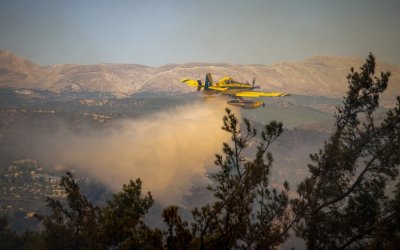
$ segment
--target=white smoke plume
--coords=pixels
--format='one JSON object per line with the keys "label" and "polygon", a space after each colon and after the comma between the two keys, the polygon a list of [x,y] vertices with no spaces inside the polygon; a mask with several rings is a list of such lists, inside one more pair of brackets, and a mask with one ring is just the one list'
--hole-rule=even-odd
{"label": "white smoke plume", "polygon": [[141,178],[143,182],[143,192],[151,191],[156,200],[164,204],[184,204],[183,197],[190,194],[191,186],[199,184],[205,184],[207,168],[213,167],[214,155],[221,151],[223,141],[228,141],[228,134],[221,129],[225,103],[221,101],[214,100],[213,102],[200,102],[169,110],[165,112],[134,120],[130,119],[116,121],[109,128],[95,130],[83,135],[65,131],[50,135],[42,143],[40,148],[46,149],[39,153],[46,161],[66,165],[72,165],[89,173],[103,182],[115,192],[120,190],[123,184],[132,179]]}

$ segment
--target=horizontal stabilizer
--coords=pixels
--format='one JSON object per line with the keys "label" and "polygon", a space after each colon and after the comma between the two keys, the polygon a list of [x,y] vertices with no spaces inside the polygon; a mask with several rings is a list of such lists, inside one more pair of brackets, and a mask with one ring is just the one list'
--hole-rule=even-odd
{"label": "horizontal stabilizer", "polygon": [[198,87],[198,81],[196,80],[186,79],[182,79],[181,82],[183,82],[187,84],[189,86],[194,87]]}
{"label": "horizontal stabilizer", "polygon": [[240,92],[235,95],[235,96],[240,97],[279,97],[288,96],[289,94],[278,92],[260,92],[255,91],[251,92]]}

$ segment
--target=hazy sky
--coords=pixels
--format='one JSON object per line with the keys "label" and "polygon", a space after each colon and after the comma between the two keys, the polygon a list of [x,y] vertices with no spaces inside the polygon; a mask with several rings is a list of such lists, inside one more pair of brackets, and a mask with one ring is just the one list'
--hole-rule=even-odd
{"label": "hazy sky", "polygon": [[224,62],[236,64],[246,64],[250,63],[269,64],[280,61],[299,60],[316,55],[340,55],[364,57],[371,51],[375,54],[378,60],[400,65],[400,0],[394,0],[271,0],[133,0],[75,0],[0,0],[0,50],[9,50],[40,64],[52,64],[69,63],[86,64],[106,62],[115,63],[134,63],[157,66],[169,63],[200,62]]}

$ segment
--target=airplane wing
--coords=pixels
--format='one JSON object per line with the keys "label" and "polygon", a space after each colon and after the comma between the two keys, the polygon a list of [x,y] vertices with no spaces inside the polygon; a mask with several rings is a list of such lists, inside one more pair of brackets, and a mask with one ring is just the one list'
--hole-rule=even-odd
{"label": "airplane wing", "polygon": [[235,95],[235,96],[240,97],[279,97],[288,96],[289,94],[278,92],[262,92],[252,91],[250,92],[240,92],[236,94]]}

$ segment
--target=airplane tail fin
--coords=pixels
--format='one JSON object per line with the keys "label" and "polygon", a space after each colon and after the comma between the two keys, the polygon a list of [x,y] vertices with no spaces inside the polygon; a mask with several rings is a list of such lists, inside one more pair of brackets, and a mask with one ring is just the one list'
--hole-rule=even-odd
{"label": "airplane tail fin", "polygon": [[205,84],[205,90],[209,90],[207,89],[211,86],[213,86],[213,82],[212,78],[211,73],[207,73],[206,75]]}

